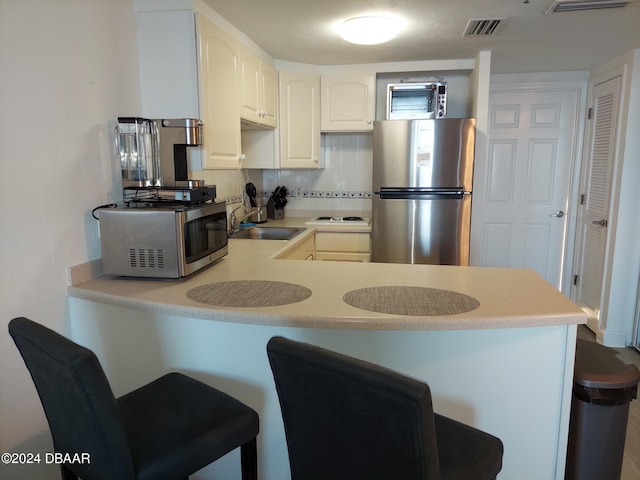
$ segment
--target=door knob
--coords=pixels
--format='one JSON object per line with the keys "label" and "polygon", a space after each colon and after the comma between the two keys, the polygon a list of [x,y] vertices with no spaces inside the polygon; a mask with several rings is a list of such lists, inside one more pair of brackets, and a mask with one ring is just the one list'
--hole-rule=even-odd
{"label": "door knob", "polygon": [[607,225],[607,220],[603,219],[602,219],[598,221],[592,221],[592,224],[596,225],[600,225],[602,227],[606,227]]}
{"label": "door knob", "polygon": [[565,212],[560,210],[553,213],[549,214],[550,217],[562,218],[565,214]]}

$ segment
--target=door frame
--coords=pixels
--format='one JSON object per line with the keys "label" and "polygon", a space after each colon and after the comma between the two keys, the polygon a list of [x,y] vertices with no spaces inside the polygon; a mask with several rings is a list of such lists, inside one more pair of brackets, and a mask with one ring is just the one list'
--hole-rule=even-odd
{"label": "door frame", "polygon": [[640,164],[637,160],[637,155],[640,150],[640,137],[636,133],[640,124],[640,49],[635,49],[593,69],[590,76],[588,97],[590,102],[593,87],[617,76],[621,78],[618,119],[618,130],[616,138],[616,153],[613,163],[611,194],[609,210],[605,267],[603,282],[602,303],[596,336],[597,340],[606,346],[623,347],[631,343],[632,339],[638,288],[638,278],[640,266],[640,243],[636,240],[640,234],[640,225],[637,221],[637,180],[640,176]]}
{"label": "door frame", "polygon": [[[578,299],[581,284],[584,280],[578,277],[578,282],[572,282],[570,293],[570,298],[588,314],[587,326],[597,335],[601,328],[601,322],[605,322],[606,315],[608,292],[607,279],[610,275],[611,265],[611,254],[610,247],[614,222],[612,218],[615,214],[614,202],[616,195],[614,188],[616,181],[616,172],[618,164],[618,154],[620,134],[620,113],[622,90],[622,75],[606,75],[593,77],[589,82],[588,95],[588,109],[594,109],[593,118],[589,119],[585,127],[585,134],[579,184],[580,196],[589,194],[588,189],[591,160],[597,118],[596,105],[596,97],[596,89],[604,84],[617,80],[617,103],[614,107],[614,129],[610,147],[613,151],[610,162],[610,170],[607,187],[608,195],[606,209],[604,217],[608,224],[604,233],[604,243],[601,261],[602,265],[599,307],[596,314],[587,306]],[[575,270],[572,276],[579,276],[584,243],[583,219],[587,213],[585,206],[579,205],[576,217],[574,259]]]}
{"label": "door frame", "polygon": [[[587,94],[589,75],[589,71],[573,71],[567,72],[532,73],[520,74],[497,74],[491,75],[490,86],[490,94],[507,92],[520,93],[537,93],[567,91],[575,92],[577,96],[577,113],[576,134],[574,140],[574,153],[570,167],[570,182],[567,203],[567,222],[565,228],[564,243],[563,248],[561,292],[568,296],[571,290],[572,280],[576,226],[576,212],[578,208],[581,165],[583,156],[583,149],[587,103]],[[474,179],[483,178],[483,170],[487,165],[475,165]],[[478,227],[474,227],[472,209],[472,242],[474,242],[474,237],[478,238]],[[474,184],[474,196],[478,191],[479,184]],[[483,157],[488,159],[488,150]],[[490,143],[486,141],[487,151]]]}

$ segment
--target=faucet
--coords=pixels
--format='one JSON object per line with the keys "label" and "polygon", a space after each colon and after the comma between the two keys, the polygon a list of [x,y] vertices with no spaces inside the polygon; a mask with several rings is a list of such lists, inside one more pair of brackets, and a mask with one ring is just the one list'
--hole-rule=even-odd
{"label": "faucet", "polygon": [[241,208],[245,209],[243,204],[234,209],[231,213],[230,217],[231,223],[231,229],[228,235],[232,235],[241,229],[240,228],[239,225],[244,221],[251,217],[253,215],[259,213],[259,210],[244,211],[244,216],[238,220],[235,212]]}

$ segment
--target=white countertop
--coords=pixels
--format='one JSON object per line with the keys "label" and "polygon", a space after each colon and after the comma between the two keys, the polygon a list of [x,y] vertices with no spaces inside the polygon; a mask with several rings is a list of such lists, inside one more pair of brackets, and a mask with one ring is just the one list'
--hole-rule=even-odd
{"label": "white countertop", "polygon": [[[188,278],[177,280],[138,279],[103,276],[70,286],[67,291],[70,296],[96,302],[173,315],[238,323],[316,328],[384,330],[458,330],[568,325],[586,323],[586,316],[579,308],[532,270],[520,269],[316,261],[273,259],[277,253],[321,230],[335,231],[335,227],[313,227],[289,241],[230,239],[228,256],[219,262]],[[468,313],[437,316],[413,316],[376,313],[351,306],[342,300],[343,295],[355,289],[376,286],[414,286],[454,291],[473,297],[479,301],[479,307]],[[300,302],[286,305],[254,308],[209,306],[186,298],[186,292],[197,286],[218,282],[238,280],[268,280],[298,284],[311,290],[312,296]],[[266,222],[265,227],[286,226],[303,227],[307,218],[294,218]],[[352,227],[349,231],[369,231],[371,227]]]}

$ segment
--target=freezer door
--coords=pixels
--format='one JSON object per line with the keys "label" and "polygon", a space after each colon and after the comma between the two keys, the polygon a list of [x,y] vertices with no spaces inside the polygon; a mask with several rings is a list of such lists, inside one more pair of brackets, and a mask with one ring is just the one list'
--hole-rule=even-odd
{"label": "freezer door", "polygon": [[447,197],[441,192],[435,192],[431,198],[427,197],[414,196],[409,199],[403,198],[399,190],[381,195],[374,195],[373,202],[371,261],[387,263],[450,265],[468,265],[471,209],[471,194],[454,195]]}
{"label": "freezer door", "polygon": [[377,192],[381,187],[460,188],[468,192],[472,191],[473,164],[475,148],[475,118],[464,119],[442,119],[405,121],[399,120],[374,122],[373,151],[373,191]]}

